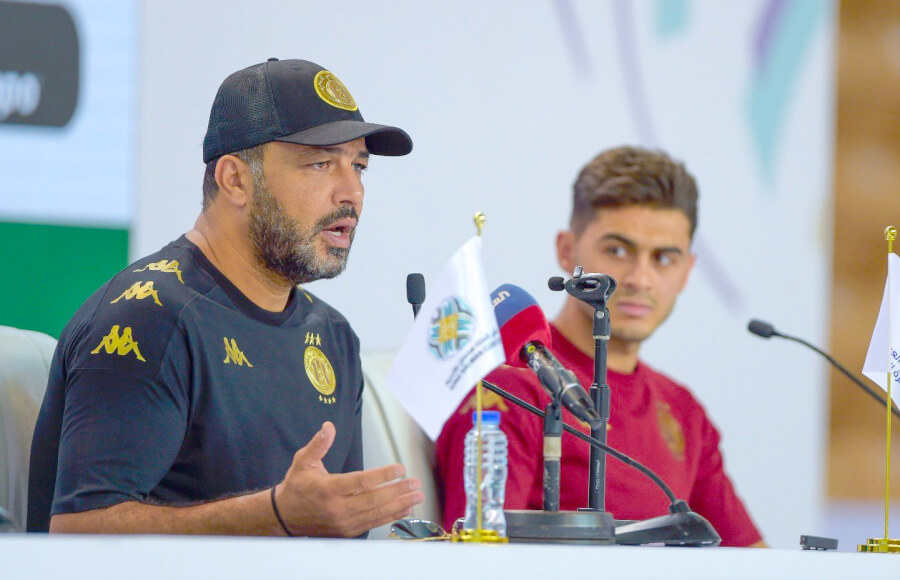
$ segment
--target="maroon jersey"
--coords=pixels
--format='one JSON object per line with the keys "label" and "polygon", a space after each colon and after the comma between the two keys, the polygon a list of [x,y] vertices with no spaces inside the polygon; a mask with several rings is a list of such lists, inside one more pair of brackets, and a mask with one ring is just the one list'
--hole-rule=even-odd
{"label": "maroon jersey", "polygon": [[[608,430],[608,444],[652,469],[667,483],[678,498],[687,500],[693,510],[707,518],[719,533],[725,546],[747,546],[762,539],[724,469],[718,432],[689,390],[640,362],[632,374],[609,371],[608,378],[611,390],[611,417]],[[485,390],[484,407],[502,411],[501,427],[509,439],[509,472],[506,491],[505,508],[540,510],[542,506],[542,419]],[[436,444],[437,474],[444,492],[444,523],[448,526],[465,512],[463,480],[463,438],[470,428],[474,399],[473,395],[467,398],[447,422]],[[662,491],[643,474],[608,455],[606,507],[617,519],[642,520],[668,513],[668,500]],[[569,434],[562,435],[560,507],[563,511],[588,506],[588,477],[589,445]],[[551,400],[531,370],[502,366],[485,378],[543,410]],[[593,382],[593,360],[574,346],[552,326],[554,351],[561,363],[576,373],[581,384],[587,387]],[[589,428],[564,409],[563,420],[588,434]]]}

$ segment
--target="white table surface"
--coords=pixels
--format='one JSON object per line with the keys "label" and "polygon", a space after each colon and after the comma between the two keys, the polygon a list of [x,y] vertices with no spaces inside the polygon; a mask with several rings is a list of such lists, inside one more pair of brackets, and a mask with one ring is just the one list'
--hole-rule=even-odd
{"label": "white table surface", "polygon": [[62,536],[7,534],[0,535],[0,579],[64,578],[71,579],[132,578],[136,579],[187,578],[194,580],[214,578],[391,578],[397,580],[424,580],[478,578],[513,578],[572,579],[593,569],[593,578],[661,578],[670,579],[729,578],[733,579],[812,578],[900,578],[900,555],[846,553],[767,549],[588,546],[560,546],[527,544],[481,545],[421,542],[270,538],[181,537],[169,536]]}

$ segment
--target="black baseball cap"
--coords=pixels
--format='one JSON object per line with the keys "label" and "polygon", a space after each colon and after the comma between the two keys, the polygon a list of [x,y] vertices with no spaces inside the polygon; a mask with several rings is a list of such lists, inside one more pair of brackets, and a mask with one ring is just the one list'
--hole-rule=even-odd
{"label": "black baseball cap", "polygon": [[219,88],[212,107],[203,149],[203,159],[205,163],[217,157],[271,141],[280,141],[313,146],[331,146],[364,137],[370,154],[393,156],[407,155],[412,149],[412,140],[406,132],[396,127],[365,122],[351,94],[336,76],[315,63],[297,59],[283,60],[273,58],[229,75]]}

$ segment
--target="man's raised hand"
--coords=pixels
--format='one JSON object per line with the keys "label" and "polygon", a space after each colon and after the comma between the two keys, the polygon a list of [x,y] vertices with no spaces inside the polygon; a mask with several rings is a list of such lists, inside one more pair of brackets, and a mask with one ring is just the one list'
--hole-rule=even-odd
{"label": "man's raised hand", "polygon": [[342,474],[328,474],[322,460],[335,440],[336,432],[332,423],[326,421],[306,446],[297,451],[283,481],[277,485],[275,499],[280,513],[291,533],[298,536],[322,536],[355,537],[371,529],[410,515],[412,507],[424,501],[424,494],[420,491],[421,483],[416,479],[403,479],[406,470],[401,464],[395,464],[373,469]]}

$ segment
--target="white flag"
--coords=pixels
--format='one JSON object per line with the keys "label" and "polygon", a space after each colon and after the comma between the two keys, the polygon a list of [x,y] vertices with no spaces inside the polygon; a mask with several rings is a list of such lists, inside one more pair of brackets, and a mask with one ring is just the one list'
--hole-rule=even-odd
{"label": "white flag", "polygon": [[436,439],[447,419],[474,385],[493,369],[506,361],[481,258],[481,238],[473,237],[454,254],[436,281],[427,291],[427,297],[386,378],[387,385],[409,413],[432,440]]}
{"label": "white flag", "polygon": [[895,253],[888,253],[888,275],[882,302],[863,368],[863,374],[883,389],[887,390],[887,376],[890,371],[892,379],[891,394],[895,403],[900,404],[900,259]]}

